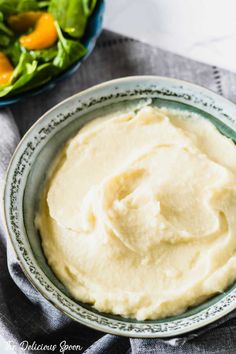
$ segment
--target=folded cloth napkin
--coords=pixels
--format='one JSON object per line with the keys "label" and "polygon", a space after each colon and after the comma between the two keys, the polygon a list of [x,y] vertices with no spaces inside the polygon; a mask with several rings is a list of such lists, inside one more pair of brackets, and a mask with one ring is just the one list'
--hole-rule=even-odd
{"label": "folded cloth napkin", "polygon": [[[26,353],[41,353],[60,352],[60,345],[77,345],[77,347],[66,350],[65,354],[78,352],[89,354],[98,354],[102,353],[115,354],[130,353],[134,354],[175,353],[181,354],[202,353],[236,353],[236,311],[215,323],[195,332],[175,338],[163,339],[130,339],[101,333],[83,326],[71,320],[57,310],[38,293],[29,283],[22,272],[16,257],[6,236],[1,219],[0,225],[0,335],[5,344],[0,344],[1,352],[13,352],[20,353],[21,349]],[[221,69],[192,61],[156,48],[104,30],[93,53],[77,72],[69,79],[60,83],[55,90],[31,98],[24,102],[16,104],[9,109],[0,109],[0,186],[3,185],[4,175],[11,156],[20,138],[41,114],[58,102],[76,92],[103,81],[129,75],[153,74],[174,77],[194,82],[209,88],[236,102],[236,75]],[[58,349],[44,350],[35,350],[36,346],[41,344],[51,346],[56,345]]]}

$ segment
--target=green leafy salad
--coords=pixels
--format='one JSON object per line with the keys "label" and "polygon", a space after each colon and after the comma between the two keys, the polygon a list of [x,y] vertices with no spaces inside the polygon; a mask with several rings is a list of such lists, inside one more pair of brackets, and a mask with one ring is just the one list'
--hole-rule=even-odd
{"label": "green leafy salad", "polygon": [[86,54],[86,49],[80,40],[84,35],[88,20],[94,10],[97,0],[0,0],[0,98],[9,95],[15,95],[42,85],[50,80],[62,72]]}

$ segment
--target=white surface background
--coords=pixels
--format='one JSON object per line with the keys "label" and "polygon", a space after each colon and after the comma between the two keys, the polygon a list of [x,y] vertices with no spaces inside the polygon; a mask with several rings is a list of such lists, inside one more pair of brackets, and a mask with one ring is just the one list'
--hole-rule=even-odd
{"label": "white surface background", "polygon": [[[107,0],[107,3],[104,27],[113,31],[129,36],[170,51],[204,62],[222,67],[236,72],[236,0]],[[14,352],[8,349],[5,342],[0,340],[0,344],[1,354],[12,353]]]}
{"label": "white surface background", "polygon": [[107,6],[104,26],[106,28],[143,41],[185,56],[204,62],[222,67],[236,72],[236,0],[107,0]]}

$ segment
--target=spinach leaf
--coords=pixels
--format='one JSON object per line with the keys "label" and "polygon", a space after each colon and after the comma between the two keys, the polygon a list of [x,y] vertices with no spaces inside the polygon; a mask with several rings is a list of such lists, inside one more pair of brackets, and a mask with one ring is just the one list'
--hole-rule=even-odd
{"label": "spinach leaf", "polygon": [[39,8],[37,0],[0,0],[0,12],[1,12],[6,16],[7,16],[18,13],[27,11],[31,11],[38,10]]}
{"label": "spinach leaf", "polygon": [[13,31],[7,27],[4,23],[4,16],[2,12],[0,12],[0,37],[3,34],[9,36],[9,37],[13,37],[14,35]]}
{"label": "spinach leaf", "polygon": [[15,68],[19,62],[21,56],[24,51],[25,53],[25,49],[21,47],[18,41],[15,41],[6,48],[4,48],[4,52],[11,61],[13,64]]}
{"label": "spinach leaf", "polygon": [[38,66],[34,74],[31,78],[23,87],[17,88],[14,89],[14,94],[16,94],[19,92],[24,92],[33,89],[46,83],[51,80],[54,76],[58,74],[58,71],[53,64],[49,63],[45,63]]}
{"label": "spinach leaf", "polygon": [[88,18],[92,13],[96,4],[97,0],[60,0],[62,1],[55,0],[51,0],[48,10],[53,16],[57,21],[64,32],[68,33],[71,37],[78,38],[82,37],[84,33],[87,24]]}
{"label": "spinach leaf", "polygon": [[55,67],[52,63],[46,63],[39,65],[37,61],[33,60],[31,63],[30,60],[32,59],[28,53],[22,53],[19,63],[14,72],[12,84],[4,87],[0,87],[0,97],[4,97],[8,94],[10,95],[19,93],[27,91],[44,84],[49,81],[55,76],[59,73],[59,69]]}
{"label": "spinach leaf", "polygon": [[17,12],[17,7],[18,1],[16,0],[10,0],[12,1],[6,0],[0,0],[0,9],[1,13],[2,13],[7,16],[13,14]]}
{"label": "spinach leaf", "polygon": [[87,15],[88,16],[90,16],[92,13],[96,5],[97,0],[84,0],[82,1],[83,5],[84,11]]}
{"label": "spinach leaf", "polygon": [[56,56],[58,52],[58,50],[57,45],[56,45],[52,47],[47,49],[41,50],[35,50],[30,51],[30,54],[32,58],[39,61],[39,62],[43,62],[46,63],[54,59]]}
{"label": "spinach leaf", "polygon": [[38,3],[37,0],[18,0],[17,9],[17,13],[29,11],[34,11],[39,9]]}
{"label": "spinach leaf", "polygon": [[14,68],[13,77],[13,82],[19,77],[22,75],[29,74],[30,74],[36,70],[37,65],[37,61],[33,60],[28,52],[23,52],[20,57],[19,62],[15,69]]}
{"label": "spinach leaf", "polygon": [[10,43],[10,39],[9,36],[2,34],[0,34],[0,46],[3,47],[8,47]]}
{"label": "spinach leaf", "polygon": [[14,91],[26,86],[25,85],[34,77],[38,64],[37,61],[35,61],[31,62],[31,59],[27,52],[23,53],[22,54],[20,58],[19,63],[15,69],[13,75],[12,84],[0,88],[0,97],[2,97],[8,94],[14,90]]}
{"label": "spinach leaf", "polygon": [[38,0],[38,6],[40,9],[48,7],[50,3],[50,0]]}
{"label": "spinach leaf", "polygon": [[87,50],[78,40],[74,40],[65,38],[63,35],[59,25],[56,23],[57,30],[59,39],[58,44],[58,53],[53,62],[54,65],[59,68],[63,70],[65,69],[86,54]]}

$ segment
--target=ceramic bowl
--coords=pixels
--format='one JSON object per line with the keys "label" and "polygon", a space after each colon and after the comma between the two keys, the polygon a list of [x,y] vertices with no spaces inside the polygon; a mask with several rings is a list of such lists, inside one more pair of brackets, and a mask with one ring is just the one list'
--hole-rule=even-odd
{"label": "ceramic bowl", "polygon": [[85,123],[102,114],[113,112],[121,108],[126,108],[151,102],[155,105],[197,112],[210,121],[225,135],[236,140],[236,106],[227,100],[204,88],[185,82],[169,78],[150,76],[136,76],[110,81],[76,94],[53,108],[34,124],[21,141],[11,161],[6,178],[4,194],[4,209],[6,228],[23,270],[30,281],[41,294],[65,314],[77,321],[92,328],[113,334],[125,336],[149,338],[174,336],[198,329],[220,318],[236,308],[236,282],[223,293],[214,297],[200,305],[192,308],[180,315],[160,320],[148,321],[139,321],[118,316],[100,313],[90,306],[74,300],[55,276],[49,267],[43,253],[39,235],[34,225],[34,219],[40,196],[47,173],[54,158],[65,142],[79,130]]}
{"label": "ceramic bowl", "polygon": [[87,59],[87,58],[91,53],[95,45],[96,41],[100,34],[102,29],[103,17],[105,8],[105,4],[104,0],[98,0],[95,8],[91,16],[88,21],[87,27],[84,35],[81,41],[82,41],[83,45],[87,48],[87,52],[85,56],[77,61],[77,62],[73,64],[67,69],[63,72],[57,76],[53,78],[48,82],[34,89],[18,94],[14,96],[9,96],[0,98],[0,107],[7,106],[14,103],[25,100],[31,96],[34,96],[46,91],[53,89],[57,84],[59,82],[69,77],[78,70],[83,61]]}

